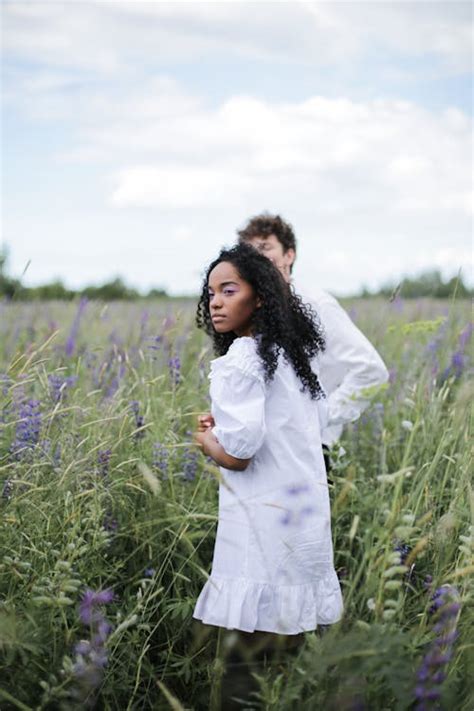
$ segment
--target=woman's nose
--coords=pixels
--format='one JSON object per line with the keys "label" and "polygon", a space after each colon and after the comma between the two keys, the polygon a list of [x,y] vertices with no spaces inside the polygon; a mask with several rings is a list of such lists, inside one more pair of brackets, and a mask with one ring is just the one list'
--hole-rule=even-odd
{"label": "woman's nose", "polygon": [[221,298],[217,295],[213,295],[210,300],[210,306],[212,309],[221,308],[222,304]]}

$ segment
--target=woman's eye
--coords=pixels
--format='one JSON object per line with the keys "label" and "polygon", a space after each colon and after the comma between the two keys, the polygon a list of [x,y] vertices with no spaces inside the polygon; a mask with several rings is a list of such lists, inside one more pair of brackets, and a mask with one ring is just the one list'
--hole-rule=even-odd
{"label": "woman's eye", "polygon": [[224,292],[222,292],[226,295],[231,295],[237,292],[234,291],[236,290],[230,289],[224,289]]}

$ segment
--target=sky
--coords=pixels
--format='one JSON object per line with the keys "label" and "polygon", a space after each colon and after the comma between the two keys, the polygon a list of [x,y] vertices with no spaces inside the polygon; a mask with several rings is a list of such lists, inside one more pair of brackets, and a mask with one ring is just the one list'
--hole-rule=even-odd
{"label": "sky", "polygon": [[222,247],[231,245],[247,219],[266,210],[291,222],[299,243],[294,282],[307,293],[314,285],[342,296],[436,268],[447,278],[460,271],[465,281],[472,285],[472,7],[470,2],[395,1],[267,2],[149,2],[117,0],[2,0],[1,35],[2,160],[1,219],[3,245],[9,249],[9,274],[19,277],[25,270],[24,283],[32,286],[59,278],[72,288],[101,283],[118,275],[137,289],[164,288],[172,295],[198,293],[203,272]]}

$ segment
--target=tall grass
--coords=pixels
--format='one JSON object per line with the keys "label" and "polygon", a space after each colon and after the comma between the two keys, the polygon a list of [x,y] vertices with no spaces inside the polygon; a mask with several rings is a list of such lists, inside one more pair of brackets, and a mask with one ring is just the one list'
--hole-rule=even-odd
{"label": "tall grass", "polygon": [[[225,662],[223,650],[233,636],[195,626],[192,608],[210,569],[217,516],[217,469],[191,445],[195,414],[208,408],[206,375],[211,352],[205,337],[193,328],[193,306],[166,304],[0,304],[0,386],[2,393],[0,428],[1,543],[0,582],[1,709],[205,709],[218,706],[218,689]],[[258,666],[259,690],[246,707],[269,709],[398,709],[447,707],[472,709],[472,596],[473,500],[470,480],[469,403],[472,398],[468,304],[425,301],[406,303],[356,302],[347,306],[355,320],[380,351],[392,374],[389,388],[371,393],[372,405],[359,421],[346,428],[342,442],[333,449],[331,492],[335,561],[345,597],[345,618],[322,637],[309,633],[297,657],[285,653],[278,663]],[[433,612],[435,590],[443,586],[445,604]],[[440,647],[446,658],[433,665],[427,655]],[[451,638],[442,635],[449,621]]]}

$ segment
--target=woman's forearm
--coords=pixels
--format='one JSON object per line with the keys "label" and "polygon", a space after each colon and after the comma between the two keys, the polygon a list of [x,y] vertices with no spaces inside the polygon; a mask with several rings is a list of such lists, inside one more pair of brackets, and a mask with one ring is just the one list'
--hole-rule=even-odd
{"label": "woman's forearm", "polygon": [[218,465],[230,470],[240,471],[244,471],[250,463],[251,459],[239,459],[227,454],[210,430],[203,438],[202,445],[202,449],[204,454],[211,457]]}

